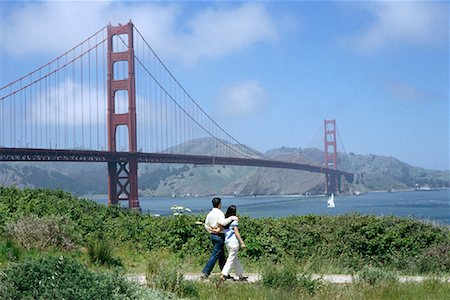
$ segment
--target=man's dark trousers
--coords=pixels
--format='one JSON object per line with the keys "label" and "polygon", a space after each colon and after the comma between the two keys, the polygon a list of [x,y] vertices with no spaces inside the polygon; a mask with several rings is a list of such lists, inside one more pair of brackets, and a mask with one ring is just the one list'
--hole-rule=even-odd
{"label": "man's dark trousers", "polygon": [[219,260],[219,265],[221,270],[222,270],[224,265],[225,265],[226,259],[225,261],[224,246],[224,238],[225,240],[224,234],[211,234],[211,240],[213,244],[213,248],[211,256],[203,270],[203,274],[207,275],[206,276],[210,275],[211,272],[217,260]]}

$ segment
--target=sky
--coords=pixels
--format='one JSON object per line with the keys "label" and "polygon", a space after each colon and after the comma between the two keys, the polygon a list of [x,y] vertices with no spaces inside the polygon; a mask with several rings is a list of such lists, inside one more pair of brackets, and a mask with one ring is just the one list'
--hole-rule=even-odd
{"label": "sky", "polygon": [[1,1],[0,6],[0,86],[4,85],[48,62],[108,24],[126,23],[131,19],[135,25],[192,97],[225,129],[239,141],[263,152],[278,147],[322,147],[323,119],[335,119],[340,136],[338,152],[392,156],[411,165],[430,169],[449,170],[449,3],[444,1],[396,1],[376,2],[338,1],[216,2],[78,1]]}

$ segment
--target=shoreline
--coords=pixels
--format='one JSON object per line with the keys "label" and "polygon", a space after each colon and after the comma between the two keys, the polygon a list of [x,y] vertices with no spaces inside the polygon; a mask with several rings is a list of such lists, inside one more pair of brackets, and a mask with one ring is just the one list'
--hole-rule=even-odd
{"label": "shoreline", "polygon": [[[255,195],[198,195],[198,194],[186,196],[187,195],[177,196],[170,195],[150,196],[138,194],[140,198],[145,201],[145,198],[160,198],[175,199],[192,198],[196,198],[219,197],[224,199],[237,198],[269,198],[273,197],[286,198],[312,198],[329,197],[324,194],[313,194],[309,195],[301,194],[277,194]],[[384,190],[373,190],[361,193],[362,194],[353,194],[348,192],[335,195],[336,196],[354,196],[358,197],[365,194],[395,193],[414,192],[433,192],[445,190],[450,190],[450,188],[445,187],[441,187],[441,188],[429,190],[424,190],[412,188],[404,189],[400,189],[392,191]],[[100,200],[109,198],[107,194],[85,194],[76,197],[80,199]]]}

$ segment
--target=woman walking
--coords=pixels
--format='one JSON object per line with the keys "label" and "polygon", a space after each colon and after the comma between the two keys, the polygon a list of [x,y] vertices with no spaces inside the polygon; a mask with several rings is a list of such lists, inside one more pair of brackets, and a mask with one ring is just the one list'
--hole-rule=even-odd
{"label": "woman walking", "polygon": [[[245,244],[242,239],[239,232],[238,225],[239,225],[237,219],[228,225],[224,226],[225,242],[226,247],[228,251],[228,257],[226,262],[222,270],[221,275],[221,280],[225,280],[234,277],[229,276],[230,271],[233,266],[240,281],[246,281],[248,278],[243,276],[243,267],[239,261],[238,256],[239,245],[243,248],[245,248]],[[236,205],[230,205],[226,211],[225,218],[236,216]]]}

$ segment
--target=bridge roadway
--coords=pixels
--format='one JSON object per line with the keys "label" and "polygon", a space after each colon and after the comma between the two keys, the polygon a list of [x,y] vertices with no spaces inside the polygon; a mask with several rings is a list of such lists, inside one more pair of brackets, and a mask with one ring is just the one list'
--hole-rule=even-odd
{"label": "bridge roadway", "polygon": [[353,174],[338,170],[305,164],[273,160],[211,156],[161,153],[121,152],[81,150],[40,149],[24,148],[0,148],[0,161],[55,161],[78,162],[112,162],[127,161],[134,156],[137,158],[138,163],[167,163],[186,164],[209,165],[223,165],[246,166],[277,168],[300,170],[340,176],[344,176],[348,182],[353,182]]}

